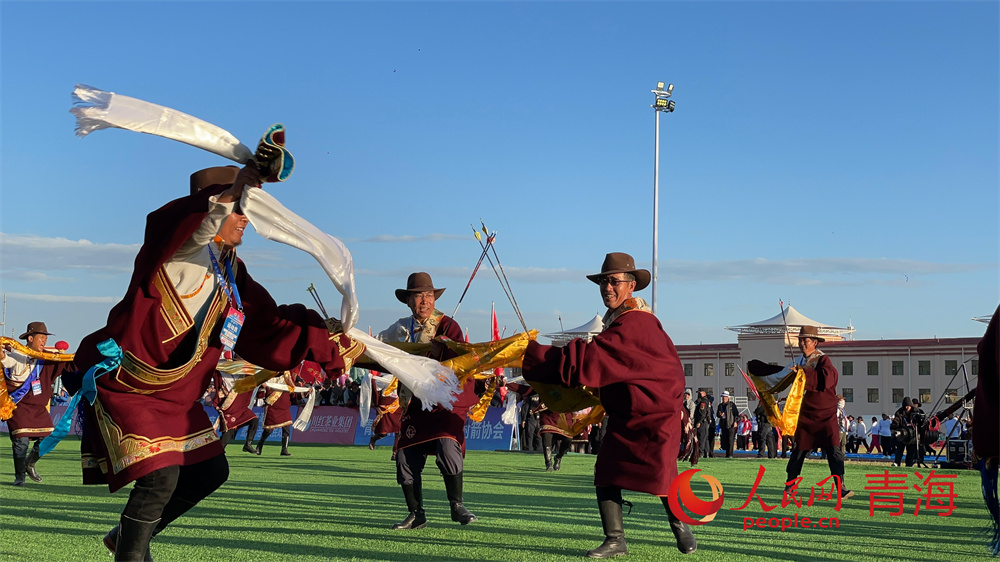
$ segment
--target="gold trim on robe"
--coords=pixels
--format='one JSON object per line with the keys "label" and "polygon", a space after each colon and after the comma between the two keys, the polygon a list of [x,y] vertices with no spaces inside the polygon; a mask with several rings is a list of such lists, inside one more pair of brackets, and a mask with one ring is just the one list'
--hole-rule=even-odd
{"label": "gold trim on robe", "polygon": [[169,436],[153,439],[133,434],[124,435],[119,427],[107,414],[98,399],[94,404],[94,413],[110,458],[109,463],[116,475],[132,465],[160,454],[171,452],[186,452],[200,448],[218,440],[215,430],[210,427],[202,431],[177,438]]}

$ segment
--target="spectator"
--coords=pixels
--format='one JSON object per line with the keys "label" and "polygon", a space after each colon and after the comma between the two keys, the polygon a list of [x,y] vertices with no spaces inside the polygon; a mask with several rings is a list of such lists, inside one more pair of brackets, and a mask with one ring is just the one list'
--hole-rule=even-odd
{"label": "spectator", "polygon": [[358,407],[360,400],[360,394],[361,392],[359,383],[356,381],[351,381],[349,387],[344,391],[343,398],[343,405],[347,407]]}
{"label": "spectator", "polygon": [[880,425],[877,417],[873,416],[870,429],[868,427],[867,434],[870,439],[869,443],[866,445],[869,454],[875,448],[880,454],[882,450],[880,442],[879,427]]}
{"label": "spectator", "polygon": [[883,413],[882,418],[879,422],[879,433],[883,456],[890,457],[894,456],[896,443],[891,431],[891,420],[887,414]]}

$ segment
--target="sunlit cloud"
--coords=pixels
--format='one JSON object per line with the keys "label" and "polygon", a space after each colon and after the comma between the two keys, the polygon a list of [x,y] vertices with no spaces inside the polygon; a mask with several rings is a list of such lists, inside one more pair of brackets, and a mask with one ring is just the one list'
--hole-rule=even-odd
{"label": "sunlit cloud", "polygon": [[73,296],[41,294],[15,293],[5,293],[6,296],[12,299],[16,299],[47,302],[72,303],[87,303],[114,304],[122,299],[118,297]]}

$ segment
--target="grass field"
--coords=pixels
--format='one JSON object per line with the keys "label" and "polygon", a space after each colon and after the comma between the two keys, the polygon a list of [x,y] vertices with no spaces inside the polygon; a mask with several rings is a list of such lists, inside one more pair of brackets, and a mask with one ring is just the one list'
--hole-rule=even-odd
{"label": "grass field", "polygon": [[[432,460],[425,470],[425,507],[429,520],[427,529],[395,532],[388,527],[406,514],[387,447],[372,452],[363,447],[293,444],[293,457],[279,457],[279,446],[266,447],[262,457],[243,453],[238,442],[229,445],[230,479],[222,488],[153,540],[152,553],[157,561],[416,560],[577,560],[603,540],[592,482],[594,456],[568,454],[560,472],[544,472],[540,454],[470,451],[465,462],[466,504],[480,519],[466,528],[450,521],[442,480]],[[838,517],[839,529],[743,529],[744,518],[766,516],[757,500],[741,511],[732,510],[745,502],[761,463],[756,459],[705,459],[698,466],[722,483],[726,499],[714,522],[694,528],[700,546],[695,554],[683,557],[676,549],[659,499],[644,494],[624,492],[635,505],[625,521],[630,561],[846,560],[857,561],[985,560],[982,534],[987,518],[979,490],[978,473],[967,471],[941,471],[958,476],[954,481],[955,509],[949,517],[930,512],[912,513],[921,493],[911,488],[904,493],[904,513],[896,518],[881,510],[870,516],[866,474],[881,473],[888,465],[848,463],[847,481],[858,494],[836,512],[831,503],[773,509],[766,517]],[[10,454],[0,456],[0,560],[33,561],[37,560],[110,561],[100,538],[117,520],[129,490],[110,495],[104,487],[80,486],[78,442],[69,438],[36,465],[45,481],[14,488]],[[766,504],[780,504],[785,460],[763,460],[766,473],[758,491]],[[825,461],[807,461],[803,474],[806,488],[829,475]],[[710,499],[708,484],[696,475],[692,484],[698,497]],[[908,474],[907,485],[919,484],[911,469],[892,469]]]}

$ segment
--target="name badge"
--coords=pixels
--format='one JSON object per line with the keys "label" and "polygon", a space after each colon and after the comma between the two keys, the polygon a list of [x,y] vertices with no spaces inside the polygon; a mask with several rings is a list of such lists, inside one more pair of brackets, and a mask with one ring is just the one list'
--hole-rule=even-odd
{"label": "name badge", "polygon": [[35,395],[40,395],[42,391],[40,381],[36,379],[32,384],[31,386],[32,394]]}
{"label": "name badge", "polygon": [[220,339],[226,351],[232,351],[237,340],[244,321],[244,314],[234,307],[230,306],[227,312],[226,317],[221,332]]}

